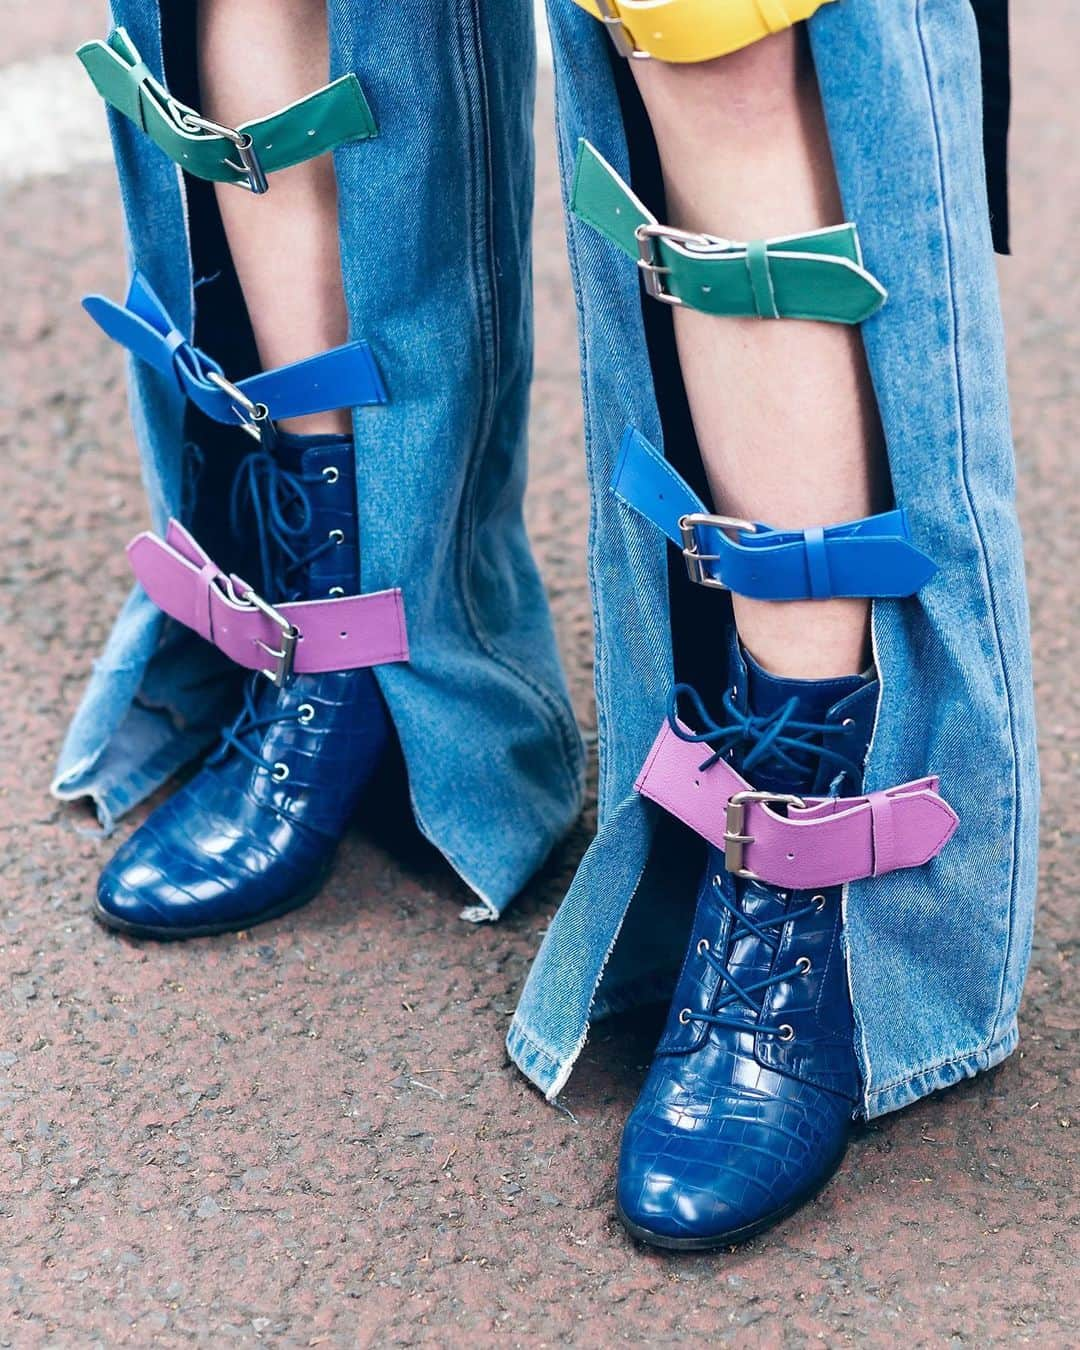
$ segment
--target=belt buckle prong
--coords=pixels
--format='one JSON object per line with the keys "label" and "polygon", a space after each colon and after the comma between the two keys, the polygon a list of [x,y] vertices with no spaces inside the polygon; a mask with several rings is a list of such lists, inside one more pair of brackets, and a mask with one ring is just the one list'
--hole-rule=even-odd
{"label": "belt buckle prong", "polygon": [[805,809],[807,803],[797,795],[750,790],[734,793],[728,800],[726,809],[724,843],[725,869],[741,878],[756,879],[758,875],[744,865],[744,852],[747,845],[754,842],[754,836],[745,833],[747,804],[754,802],[772,805],[786,805]]}
{"label": "belt buckle prong", "polygon": [[262,439],[262,425],[269,420],[269,410],[265,404],[253,402],[241,389],[216,370],[208,370],[204,373],[206,379],[226,393],[233,403],[233,410],[245,432],[261,443]]}
{"label": "belt buckle prong", "polygon": [[233,184],[256,195],[265,194],[269,188],[269,183],[250,134],[203,117],[196,113],[189,111],[183,114],[181,120],[187,130],[208,132],[218,135],[231,142],[236,149],[241,163],[226,159],[226,165],[244,176],[242,180]]}
{"label": "belt buckle prong", "polygon": [[695,232],[682,230],[656,222],[645,221],[634,230],[639,250],[638,266],[642,273],[646,292],[653,298],[673,306],[683,306],[685,302],[666,288],[661,279],[672,270],[660,261],[657,246],[660,239],[682,246],[690,251],[697,250],[709,251],[730,247],[730,241]]}
{"label": "belt buckle prong", "polygon": [[650,59],[651,53],[636,48],[629,34],[624,21],[613,6],[610,0],[596,0],[601,20],[605,27],[619,56],[629,59],[645,60]]}
{"label": "belt buckle prong", "polygon": [[280,648],[273,647],[258,638],[254,639],[257,646],[274,659],[275,665],[268,669],[263,668],[260,672],[279,688],[286,686],[293,675],[297,645],[300,637],[299,630],[278,610],[246,583],[240,583],[247,588],[240,594],[229,577],[222,577],[229,598],[241,605],[249,605],[271,619],[281,629]]}
{"label": "belt buckle prong", "polygon": [[758,529],[754,522],[737,518],[700,513],[692,513],[681,516],[677,524],[683,541],[682,551],[691,582],[710,588],[725,590],[730,589],[721,578],[711,576],[706,569],[706,564],[722,561],[721,554],[703,554],[698,547],[697,528],[708,525],[725,531],[755,533]]}

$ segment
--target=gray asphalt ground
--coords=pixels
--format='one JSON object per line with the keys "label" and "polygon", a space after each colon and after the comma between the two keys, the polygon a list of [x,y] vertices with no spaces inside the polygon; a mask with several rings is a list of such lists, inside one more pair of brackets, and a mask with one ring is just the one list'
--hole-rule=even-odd
{"label": "gray asphalt ground", "polygon": [[[88,816],[50,801],[46,788],[62,731],[128,582],[122,547],[144,517],[118,357],[77,310],[81,293],[122,291],[122,246],[113,176],[78,114],[63,144],[29,153],[15,112],[48,88],[42,76],[99,22],[74,0],[0,1],[6,47],[0,54],[0,352],[1,717],[5,749],[0,781],[0,1344],[20,1347],[118,1345],[577,1345],[715,1343],[743,1346],[1076,1344],[1078,1339],[1076,894],[1077,554],[1077,101],[1080,8],[1055,0],[1016,15],[1015,257],[1003,265],[1022,513],[1028,545],[1045,789],[1041,907],[1018,1053],[999,1069],[863,1130],[830,1188],[790,1222],[734,1254],[673,1259],[635,1247],[614,1219],[613,1171],[620,1128],[645,1070],[658,1023],[650,1016],[601,1028],[555,1111],[506,1063],[501,1040],[533,953],[590,833],[590,817],[501,925],[469,927],[457,915],[468,898],[443,865],[405,839],[381,843],[356,830],[325,893],[306,910],[244,936],[165,948],[138,946],[103,934],[87,908],[96,873],[115,845],[90,833]],[[538,124],[541,149],[537,243],[538,354],[532,433],[531,528],[552,596],[579,717],[591,727],[591,636],[583,559],[586,520],[573,316],[562,244],[545,81]]]}

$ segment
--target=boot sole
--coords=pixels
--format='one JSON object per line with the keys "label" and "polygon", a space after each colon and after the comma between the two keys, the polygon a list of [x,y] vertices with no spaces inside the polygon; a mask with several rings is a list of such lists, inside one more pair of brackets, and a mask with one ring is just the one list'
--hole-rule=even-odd
{"label": "boot sole", "polygon": [[620,1221],[634,1239],[649,1246],[671,1251],[705,1251],[741,1245],[782,1222],[812,1200],[825,1188],[835,1175],[846,1153],[847,1147],[823,1178],[780,1209],[753,1223],[720,1235],[682,1238],[656,1233],[629,1220],[616,1200],[616,1212]]}
{"label": "boot sole", "polygon": [[97,922],[110,931],[130,937],[164,942],[177,941],[246,931],[258,925],[271,921],[302,907],[314,899],[325,883],[330,869],[326,868],[314,883],[286,901],[241,922],[232,921],[181,928],[137,923],[120,918],[106,911],[95,897],[91,911]]}

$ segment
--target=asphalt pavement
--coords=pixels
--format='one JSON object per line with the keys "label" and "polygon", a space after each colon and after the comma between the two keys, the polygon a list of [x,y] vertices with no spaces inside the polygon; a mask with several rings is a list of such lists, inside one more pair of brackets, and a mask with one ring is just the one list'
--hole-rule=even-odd
{"label": "asphalt pavement", "polygon": [[[50,801],[46,789],[63,729],[129,580],[122,547],[144,517],[119,357],[77,308],[82,293],[123,290],[121,222],[98,109],[67,76],[70,49],[98,25],[75,0],[0,1],[6,43],[0,58],[0,634],[0,717],[6,749],[0,774],[0,1345],[580,1345],[714,1343],[742,1346],[1077,1344],[1080,1319],[1077,1272],[1078,1013],[1076,1000],[1077,530],[1078,117],[1075,54],[1080,48],[1080,7],[1052,0],[1015,18],[1014,257],[1002,264],[1022,514],[1028,550],[1045,789],[1040,912],[1017,1053],[999,1069],[862,1129],[836,1181],[791,1221],[736,1253],[672,1258],[636,1247],[614,1218],[613,1172],[619,1132],[646,1068],[658,1021],[649,1015],[599,1028],[555,1110],[505,1061],[503,1035],[533,954],[591,832],[591,812],[537,882],[498,926],[462,923],[462,885],[408,834],[351,833],[329,886],[311,907],[245,935],[160,948],[107,936],[88,913],[94,877],[116,843],[96,836],[88,813]],[[537,351],[529,515],[582,725],[592,727],[591,638],[584,551],[587,520],[573,310],[562,240],[546,73],[538,118]]]}

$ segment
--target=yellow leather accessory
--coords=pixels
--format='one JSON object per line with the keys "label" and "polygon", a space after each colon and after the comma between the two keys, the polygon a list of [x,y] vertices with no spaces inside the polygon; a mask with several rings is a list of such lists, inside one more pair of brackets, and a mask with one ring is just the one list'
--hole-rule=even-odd
{"label": "yellow leather accessory", "polygon": [[648,294],[666,304],[686,306],[715,315],[803,319],[856,324],[872,315],[885,302],[886,290],[864,267],[856,228],[852,223],[774,239],[739,242],[661,225],[588,141],[580,140],[570,200],[571,211],[637,262]]}
{"label": "yellow leather accessory", "polygon": [[581,7],[605,24],[618,53],[625,57],[652,58],[675,63],[703,62],[733,52],[811,17],[827,0],[575,0]]}

